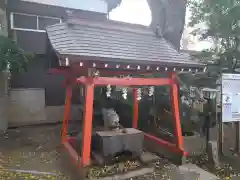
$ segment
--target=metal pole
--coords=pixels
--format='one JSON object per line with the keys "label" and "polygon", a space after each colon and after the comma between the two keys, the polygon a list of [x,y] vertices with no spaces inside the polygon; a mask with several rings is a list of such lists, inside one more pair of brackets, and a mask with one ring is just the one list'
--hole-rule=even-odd
{"label": "metal pole", "polygon": [[[217,95],[216,97],[216,102],[215,100],[216,104],[215,106],[216,110],[216,127],[218,131],[217,132],[218,148],[219,154],[222,155],[223,155],[223,128],[221,118],[222,117],[218,118],[218,108]],[[220,97],[219,97],[221,100],[221,94],[220,92]],[[218,93],[217,91],[216,93]],[[221,109],[222,111],[222,108]]]}
{"label": "metal pole", "polygon": [[[218,138],[219,144],[218,146],[219,150],[219,154],[222,155],[223,155],[223,127],[222,118],[222,114],[220,118],[218,121]],[[221,100],[220,99],[221,105],[221,115],[222,113],[223,106],[222,103],[222,82],[221,84],[220,98]]]}
{"label": "metal pole", "polygon": [[[216,118],[215,116],[216,122],[216,127],[218,130],[218,104],[217,100],[218,96],[217,97],[218,90],[216,93],[215,106],[215,114]],[[217,134],[217,140],[218,138],[218,132]]]}
{"label": "metal pole", "polygon": [[235,141],[236,139],[235,146],[235,152],[238,153],[239,153],[239,146],[240,136],[239,138],[240,132],[240,123],[239,122],[235,122],[236,133],[236,137]]}
{"label": "metal pole", "polygon": [[219,154],[222,155],[223,155],[223,125],[222,120],[219,120]]}

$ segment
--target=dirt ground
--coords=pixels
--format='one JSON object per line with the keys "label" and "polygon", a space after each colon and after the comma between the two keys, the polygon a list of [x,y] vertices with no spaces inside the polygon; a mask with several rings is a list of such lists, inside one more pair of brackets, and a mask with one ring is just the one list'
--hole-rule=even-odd
{"label": "dirt ground", "polygon": [[[0,137],[1,146],[0,147],[0,165],[3,167],[0,170],[0,180],[13,180],[28,179],[35,180],[33,179],[50,180],[66,180],[64,179],[73,180],[79,180],[79,176],[77,175],[76,171],[66,157],[64,152],[60,143],[60,125],[52,125],[50,126],[26,127],[25,128],[11,129],[5,135]],[[164,158],[163,157],[160,161],[154,164],[155,168],[155,172],[138,178],[139,179],[165,179],[162,177],[167,177],[167,173],[172,169],[177,167]],[[198,157],[194,157],[191,161],[204,167],[204,160],[199,160]],[[238,166],[239,171],[240,173],[240,157],[238,162],[238,156],[235,156],[233,166]],[[16,172],[16,170],[35,171],[30,173],[22,172]],[[221,176],[224,177],[230,175],[224,171]],[[225,162],[233,162],[229,155],[228,161]],[[40,172],[45,172],[45,175],[36,174]],[[235,169],[234,174],[239,173]],[[216,172],[217,175],[220,172]],[[199,157],[200,159],[203,157]],[[228,170],[232,168],[228,168]]]}
{"label": "dirt ground", "polygon": [[33,175],[36,173],[25,173],[4,171],[0,171],[0,179],[6,180],[31,179],[68,179],[73,179],[71,176],[72,174],[70,169],[66,160],[62,158],[61,154],[62,148],[60,144],[60,126],[59,125],[55,126],[47,126],[22,128],[18,129],[13,129],[9,130],[7,134],[0,138],[1,144],[0,148],[1,156],[1,165],[5,169],[29,170],[43,172],[47,172],[50,174],[42,175]]}
{"label": "dirt ground", "polygon": [[[69,179],[67,180],[79,180],[79,176],[77,175],[77,171],[73,167],[66,155],[60,143],[60,131],[61,127],[58,125],[49,126],[29,127],[14,129],[10,129],[4,136],[0,137],[1,146],[0,147],[0,165],[3,167],[0,170],[0,180],[12,180],[29,179],[50,180],[54,179],[61,180]],[[169,169],[172,165],[168,161],[163,159],[160,164],[159,162],[153,165],[159,168],[164,168],[167,164]],[[156,173],[145,176],[141,178],[148,179],[155,179],[154,177],[164,175]],[[17,170],[34,171],[30,173],[20,172],[14,172]],[[35,174],[40,172],[46,174],[44,175]]]}

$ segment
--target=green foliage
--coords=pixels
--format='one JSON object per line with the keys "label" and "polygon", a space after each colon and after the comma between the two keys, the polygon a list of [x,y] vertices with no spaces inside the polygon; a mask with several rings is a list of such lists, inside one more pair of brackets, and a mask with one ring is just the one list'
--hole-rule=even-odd
{"label": "green foliage", "polygon": [[[218,73],[227,72],[233,72],[239,66],[240,54],[239,50],[240,44],[240,0],[188,0],[188,6],[192,14],[190,19],[189,26],[194,28],[193,35],[197,35],[200,40],[210,40],[213,44],[212,48],[204,50],[200,55],[204,61],[211,65],[209,67],[209,73],[214,71]],[[203,24],[200,27],[199,24]]]}
{"label": "green foliage", "polygon": [[16,43],[7,37],[3,36],[0,36],[0,72],[1,72],[8,69],[11,71],[9,72],[19,72],[24,71],[26,70],[29,59],[31,59],[31,55],[26,54],[18,47]]}

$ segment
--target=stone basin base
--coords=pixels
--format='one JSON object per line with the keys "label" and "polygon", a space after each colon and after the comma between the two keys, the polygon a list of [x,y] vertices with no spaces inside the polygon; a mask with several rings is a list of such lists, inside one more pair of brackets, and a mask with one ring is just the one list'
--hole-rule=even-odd
{"label": "stone basin base", "polygon": [[132,156],[136,157],[140,157],[143,151],[143,148],[144,134],[142,131],[132,128],[127,128],[123,131],[119,130],[97,131],[94,135],[93,138],[92,147],[94,152],[105,159],[113,159],[114,157],[119,155],[123,153],[123,152],[127,152],[131,154]]}

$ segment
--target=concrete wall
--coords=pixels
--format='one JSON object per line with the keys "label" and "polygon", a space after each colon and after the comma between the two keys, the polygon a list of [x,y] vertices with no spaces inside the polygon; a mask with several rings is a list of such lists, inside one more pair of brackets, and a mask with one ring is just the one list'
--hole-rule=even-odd
{"label": "concrete wall", "polygon": [[[0,134],[5,132],[7,128],[7,119],[8,97],[7,93],[8,91],[8,83],[7,78],[8,80],[8,74],[3,72],[0,72]],[[8,35],[7,30],[7,22],[5,5],[5,0],[0,0],[0,35],[2,36],[6,36]]]}
{"label": "concrete wall", "polygon": [[[50,123],[54,123],[62,121],[63,118],[64,106],[45,106],[45,90],[40,88],[25,89],[23,88],[21,89],[13,89],[10,91],[10,95],[9,97],[10,101],[8,110],[8,114],[9,126],[12,127],[26,125],[33,125]],[[77,105],[71,107],[71,112],[70,119],[73,120],[80,120],[81,118],[81,112],[79,106],[75,106]]]}
{"label": "concrete wall", "polygon": [[4,133],[7,129],[8,125],[7,118],[8,120],[7,116],[8,115],[7,113],[8,101],[8,97],[6,96],[0,96],[0,134]]}
{"label": "concrete wall", "polygon": [[[46,106],[45,109],[46,116],[47,122],[51,123],[58,122],[62,121],[63,120],[64,106]],[[70,120],[81,120],[82,115],[80,109],[79,105],[72,105],[71,107]]]}
{"label": "concrete wall", "polygon": [[[0,34],[1,35],[7,36],[7,25],[6,10],[4,8],[5,4],[4,3],[5,2],[1,0],[2,2],[0,2]],[[2,6],[3,8],[3,9],[1,8]],[[3,3],[2,5],[1,3],[2,3]]]}
{"label": "concrete wall", "polygon": [[7,115],[8,103],[8,80],[7,82],[8,77],[8,73],[2,72],[0,72],[0,134],[5,132],[7,128],[7,116],[8,114]]}
{"label": "concrete wall", "polygon": [[42,123],[46,122],[45,105],[45,96],[44,89],[13,89],[10,91],[10,95],[9,116],[9,126],[16,125],[22,125],[29,124]]}

